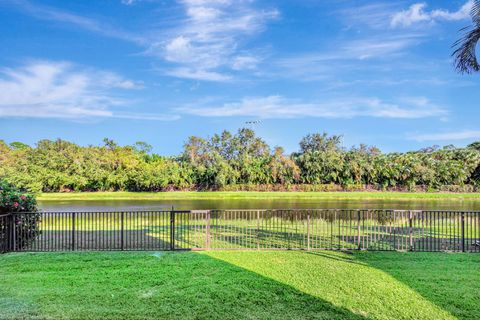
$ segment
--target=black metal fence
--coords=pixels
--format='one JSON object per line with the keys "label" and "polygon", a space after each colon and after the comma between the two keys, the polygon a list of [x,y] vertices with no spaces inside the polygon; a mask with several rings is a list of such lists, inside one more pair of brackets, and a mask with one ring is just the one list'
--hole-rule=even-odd
{"label": "black metal fence", "polygon": [[431,251],[480,252],[480,212],[432,211],[364,210],[315,210],[222,210],[98,212],[43,212],[39,214],[17,213],[0,216],[0,252],[27,251],[147,250],[314,250]]}

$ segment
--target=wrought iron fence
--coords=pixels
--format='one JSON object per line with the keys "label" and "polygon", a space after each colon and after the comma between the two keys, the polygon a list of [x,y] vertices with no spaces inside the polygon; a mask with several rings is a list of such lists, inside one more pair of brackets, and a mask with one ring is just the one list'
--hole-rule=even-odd
{"label": "wrought iron fence", "polygon": [[95,212],[61,212],[17,213],[0,216],[0,252],[24,251],[152,250],[313,250],[432,251],[480,252],[480,212],[380,210],[314,210],[218,210]]}

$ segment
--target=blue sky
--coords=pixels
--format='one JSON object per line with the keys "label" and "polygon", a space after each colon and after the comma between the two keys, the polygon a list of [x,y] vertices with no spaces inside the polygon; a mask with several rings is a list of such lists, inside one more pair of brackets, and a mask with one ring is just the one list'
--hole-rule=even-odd
{"label": "blue sky", "polygon": [[98,144],[106,136],[124,145],[144,140],[154,146],[154,152],[171,155],[179,153],[189,135],[209,136],[224,129],[235,131],[249,121],[261,121],[253,127],[270,145],[281,145],[289,152],[297,150],[299,140],[308,133],[325,131],[332,134],[343,134],[345,147],[365,143],[378,146],[384,151],[415,150],[425,146],[453,144],[461,146],[480,139],[478,97],[479,75],[458,75],[452,68],[451,46],[459,36],[459,29],[470,24],[470,1],[392,1],[302,0],[298,1],[224,0],[180,0],[176,1],[146,0],[54,1],[0,0],[0,139],[33,144],[40,139],[67,139],[83,145]]}

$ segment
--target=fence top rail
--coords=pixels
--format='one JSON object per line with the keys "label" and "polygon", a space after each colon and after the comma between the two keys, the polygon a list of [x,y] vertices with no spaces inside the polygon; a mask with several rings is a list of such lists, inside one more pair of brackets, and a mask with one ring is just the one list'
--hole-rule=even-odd
{"label": "fence top rail", "polygon": [[101,211],[97,210],[87,211],[45,211],[41,210],[36,212],[13,212],[8,214],[8,215],[31,214],[88,214],[92,214],[115,213],[168,213],[168,214],[172,212],[177,213],[189,213],[193,210],[109,210]]}
{"label": "fence top rail", "polygon": [[455,213],[471,213],[480,214],[480,211],[456,210],[436,210],[406,209],[387,209],[371,208],[367,209],[353,208],[349,209],[321,208],[312,208],[290,209],[283,209],[278,209],[219,209],[205,210],[208,211],[213,211],[236,212],[240,211],[247,212],[252,211],[256,212],[258,211],[262,212],[275,211],[280,211],[284,212],[293,211],[347,211],[353,212],[360,211],[366,212],[364,211],[379,211],[395,213],[401,212],[424,213],[436,212]]}
{"label": "fence top rail", "polygon": [[27,212],[13,212],[5,214],[1,214],[0,217],[12,215],[35,214],[89,214],[120,213],[168,213],[166,214],[175,213],[183,213],[228,212],[275,212],[280,213],[285,212],[366,212],[383,212],[392,214],[399,213],[408,213],[410,212],[415,214],[430,213],[438,213],[471,214],[480,215],[480,211],[450,210],[418,210],[400,209],[402,210],[394,209],[337,209],[329,208],[325,209],[317,208],[315,209],[216,209],[194,210],[112,210],[100,211],[96,210],[92,211],[49,211]]}
{"label": "fence top rail", "polygon": [[410,212],[414,214],[431,213],[438,213],[469,214],[480,215],[480,211],[451,210],[425,210],[395,209],[337,209],[329,208],[325,209],[319,208],[314,209],[227,209],[209,210],[215,212],[383,212],[391,214],[402,213],[408,213]]}

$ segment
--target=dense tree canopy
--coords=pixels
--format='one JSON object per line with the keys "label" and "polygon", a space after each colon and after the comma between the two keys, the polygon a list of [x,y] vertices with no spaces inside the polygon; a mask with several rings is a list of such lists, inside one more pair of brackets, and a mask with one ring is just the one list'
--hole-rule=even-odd
{"label": "dense tree canopy", "polygon": [[317,186],[326,186],[328,190],[363,188],[410,190],[419,188],[435,190],[475,190],[480,184],[480,142],[473,143],[466,148],[444,147],[432,147],[405,153],[382,153],[378,148],[362,145],[348,149],[342,147],[342,137],[324,134],[309,134],[301,140],[298,152],[287,155],[281,147],[271,147],[251,130],[242,128],[236,133],[225,131],[207,139],[191,136],[184,146],[182,154],[177,157],[167,157],[151,153],[152,147],[145,142],[138,142],[131,146],[120,146],[112,140],[104,139],[103,145],[83,147],[64,140],[40,140],[34,148],[19,142],[8,144],[0,140],[0,177],[19,187],[38,192],[127,190],[132,191],[193,190],[284,190],[324,190]]}

